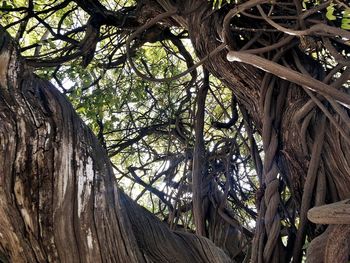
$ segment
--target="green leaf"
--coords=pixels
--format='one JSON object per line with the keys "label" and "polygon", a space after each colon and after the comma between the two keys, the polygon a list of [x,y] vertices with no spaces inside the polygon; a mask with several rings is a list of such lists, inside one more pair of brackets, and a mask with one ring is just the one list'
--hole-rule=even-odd
{"label": "green leaf", "polygon": [[350,30],[350,9],[345,9],[341,22],[341,28],[346,30]]}
{"label": "green leaf", "polygon": [[7,5],[7,1],[3,1],[2,4],[2,8],[7,9],[11,9],[14,7],[12,5],[8,4]]}
{"label": "green leaf", "polygon": [[307,9],[306,3],[309,3],[311,1],[307,0],[303,0],[302,5],[303,8],[306,9]]}
{"label": "green leaf", "polygon": [[350,18],[342,18],[341,24],[341,28],[346,30],[350,30]]}
{"label": "green leaf", "polygon": [[350,18],[350,9],[345,9],[344,13],[343,14],[343,18]]}
{"label": "green leaf", "polygon": [[56,47],[56,46],[52,40],[48,40],[47,43],[49,44],[50,48],[55,49]]}
{"label": "green leaf", "polygon": [[335,4],[331,4],[327,7],[327,11],[326,16],[328,20],[336,20],[336,16],[333,15],[335,14],[333,14],[335,10],[334,5]]}

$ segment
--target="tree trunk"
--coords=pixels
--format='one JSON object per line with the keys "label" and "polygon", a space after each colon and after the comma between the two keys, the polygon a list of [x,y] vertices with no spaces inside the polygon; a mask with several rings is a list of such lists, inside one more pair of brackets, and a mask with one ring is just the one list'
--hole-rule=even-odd
{"label": "tree trunk", "polygon": [[117,188],[111,166],[105,152],[93,134],[77,115],[66,98],[48,82],[36,77],[22,60],[17,51],[16,46],[7,33],[0,29],[0,138],[1,146],[0,163],[0,262],[231,262],[224,252],[207,239],[186,233],[172,232],[154,216],[131,200]]}

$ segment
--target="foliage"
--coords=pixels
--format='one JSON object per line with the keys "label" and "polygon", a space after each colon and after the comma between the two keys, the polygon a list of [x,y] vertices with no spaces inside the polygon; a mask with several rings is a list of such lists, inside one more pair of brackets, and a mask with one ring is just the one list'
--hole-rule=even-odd
{"label": "foliage", "polygon": [[[350,13],[350,6],[349,6],[341,1],[331,1],[326,9],[326,15],[325,13],[326,18],[330,21],[335,21],[340,22],[340,28],[347,30],[350,30],[350,19],[349,21]],[[311,6],[317,6],[321,4],[321,1],[317,0],[316,1],[312,0],[303,0],[302,4],[303,8],[307,9]]]}

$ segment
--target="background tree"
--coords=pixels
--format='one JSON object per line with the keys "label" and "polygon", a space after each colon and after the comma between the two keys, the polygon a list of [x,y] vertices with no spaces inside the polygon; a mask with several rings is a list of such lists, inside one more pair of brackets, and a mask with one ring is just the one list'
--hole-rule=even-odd
{"label": "background tree", "polygon": [[[308,262],[347,262],[349,255],[349,206],[346,201],[335,205],[321,206],[349,198],[349,63],[349,5],[341,1],[227,1],[192,0],[188,1],[37,1],[2,2],[1,24],[19,44],[19,49],[5,32],[1,31],[1,138],[2,146],[1,197],[0,252],[2,261],[33,261],[200,262],[290,262],[300,262],[308,249]],[[70,100],[76,110],[97,136],[97,140],[78,118],[65,98],[42,78],[52,80]],[[134,201],[146,207],[150,212],[139,208]],[[310,215],[313,225],[306,216],[311,206]]]}

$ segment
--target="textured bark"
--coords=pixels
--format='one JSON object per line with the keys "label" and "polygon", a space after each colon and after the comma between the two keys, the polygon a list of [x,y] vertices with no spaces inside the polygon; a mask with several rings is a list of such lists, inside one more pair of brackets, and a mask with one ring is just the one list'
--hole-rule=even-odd
{"label": "textured bark", "polygon": [[137,205],[116,188],[113,172],[106,154],[93,134],[76,114],[67,99],[48,82],[36,77],[25,65],[17,53],[15,45],[6,33],[0,28],[0,139],[1,145],[0,160],[0,259],[4,262],[232,262],[223,252],[207,239],[190,234],[173,232],[151,214]]}
{"label": "textured bark", "polygon": [[308,252],[308,262],[312,263],[315,262],[324,262],[328,263],[337,262],[348,262],[348,260],[350,249],[350,200],[343,200],[343,201],[316,207],[308,211],[308,219],[314,223],[323,224],[330,224],[325,232],[311,242]]}
{"label": "textured bark", "polygon": [[204,82],[198,93],[197,102],[197,107],[195,127],[195,141],[193,162],[192,177],[193,208],[193,212],[196,229],[196,233],[199,235],[206,236],[205,222],[209,204],[208,196],[209,194],[210,179],[208,175],[207,167],[205,146],[204,137],[204,124],[205,106],[205,102],[207,94],[209,87],[209,75],[206,69],[205,71]]}
{"label": "textured bark", "polygon": [[348,262],[349,253],[350,249],[350,229],[349,225],[330,225],[324,233],[312,240],[307,251],[307,263],[331,263],[335,262],[344,263]]}

